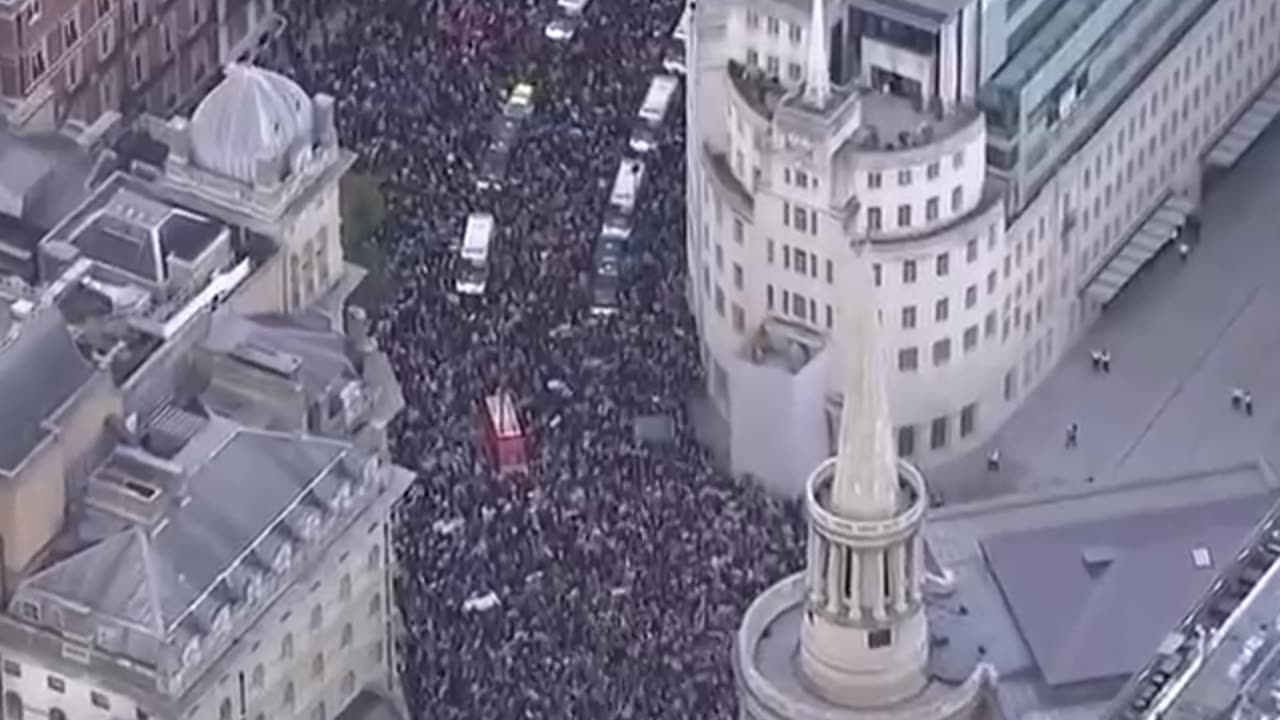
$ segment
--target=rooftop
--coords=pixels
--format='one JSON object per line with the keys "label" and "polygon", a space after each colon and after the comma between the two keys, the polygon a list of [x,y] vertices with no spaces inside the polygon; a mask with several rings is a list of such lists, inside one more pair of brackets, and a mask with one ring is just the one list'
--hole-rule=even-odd
{"label": "rooftop", "polygon": [[[1201,235],[1211,241],[1196,243],[1187,264],[1172,255],[1157,257],[1119,296],[1001,428],[992,443],[948,465],[930,470],[930,481],[952,502],[1038,488],[1081,485],[1088,476],[1101,484],[1180,472],[1188,468],[1220,466],[1261,457],[1280,468],[1280,445],[1274,442],[1274,429],[1280,421],[1280,379],[1270,350],[1280,344],[1280,327],[1274,321],[1274,307],[1280,303],[1280,280],[1271,269],[1280,265],[1280,246],[1272,243],[1274,214],[1272,198],[1258,189],[1280,184],[1280,129],[1272,127],[1232,171],[1208,185],[1201,213]],[[1231,410],[1228,396],[1235,385],[1249,389],[1257,400],[1254,417]],[[1110,375],[1092,372],[1087,348],[1108,348],[1114,359]],[[1070,421],[1080,424],[1080,444],[1069,451],[1063,447],[1062,431]],[[987,473],[984,461],[992,446],[1000,447],[1002,458],[1000,473]]]}
{"label": "rooftop", "polygon": [[1029,713],[1054,711],[1054,717],[1095,718],[1129,676],[1143,666],[1150,654],[1221,567],[1235,557],[1242,540],[1280,494],[1280,484],[1265,464],[1249,463],[1196,473],[1106,485],[1078,486],[1023,494],[935,510],[925,525],[930,551],[938,564],[954,574],[955,591],[930,605],[930,621],[938,662],[964,665],[981,656],[993,664],[1000,675],[999,701],[1007,717],[1027,717]]}
{"label": "rooftop", "polygon": [[938,29],[945,21],[970,4],[972,0],[852,0],[852,5],[867,12],[924,30],[929,31]]}

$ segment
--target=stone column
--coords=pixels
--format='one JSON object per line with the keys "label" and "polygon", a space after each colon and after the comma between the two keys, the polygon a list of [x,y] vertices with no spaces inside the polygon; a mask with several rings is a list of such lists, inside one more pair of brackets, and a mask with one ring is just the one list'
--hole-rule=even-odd
{"label": "stone column", "polygon": [[826,604],[828,611],[836,615],[840,615],[843,591],[841,574],[843,570],[844,562],[842,556],[842,548],[839,544],[832,542],[827,542],[828,569],[826,576],[827,591]]}
{"label": "stone column", "polygon": [[903,544],[897,544],[890,548],[887,554],[890,562],[891,595],[894,613],[903,613],[907,608],[908,572],[907,562],[908,546]]}
{"label": "stone column", "polygon": [[871,585],[876,590],[871,600],[871,615],[878,621],[885,621],[888,615],[886,599],[883,585],[888,559],[886,550],[877,550],[870,554],[869,573],[872,580]]}

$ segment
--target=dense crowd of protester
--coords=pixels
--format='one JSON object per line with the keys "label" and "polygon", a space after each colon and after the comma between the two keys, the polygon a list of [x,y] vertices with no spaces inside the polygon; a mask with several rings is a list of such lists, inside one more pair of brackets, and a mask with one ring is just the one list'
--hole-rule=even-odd
{"label": "dense crowd of protester", "polygon": [[[400,658],[405,695],[415,718],[729,718],[735,711],[729,651],[741,612],[763,588],[800,566],[803,538],[798,508],[716,471],[694,439],[685,399],[702,383],[697,342],[685,300],[683,113],[673,110],[649,165],[634,223],[635,264],[617,316],[596,319],[588,313],[591,251],[636,108],[682,7],[681,0],[592,0],[576,38],[560,45],[544,39],[541,28],[555,10],[550,0],[361,0],[322,33],[308,32],[327,8],[311,4],[291,26],[285,68],[307,85],[336,96],[343,143],[360,155],[358,170],[383,177],[390,213],[374,239],[387,259],[396,293],[377,321],[380,340],[396,364],[409,406],[394,431],[397,459],[421,472],[401,515],[399,600],[407,631]],[[500,480],[475,441],[478,404],[500,386],[516,395],[530,443],[530,475]],[[477,193],[474,180],[490,126],[506,94],[517,80],[536,85],[537,110],[525,123],[500,193]],[[474,211],[494,212],[498,227],[485,296],[460,298],[453,290],[455,255],[465,216]],[[658,413],[674,419],[676,437],[668,444],[646,445],[632,433],[635,418]],[[467,600],[490,594],[498,602],[487,609],[466,608]]]}

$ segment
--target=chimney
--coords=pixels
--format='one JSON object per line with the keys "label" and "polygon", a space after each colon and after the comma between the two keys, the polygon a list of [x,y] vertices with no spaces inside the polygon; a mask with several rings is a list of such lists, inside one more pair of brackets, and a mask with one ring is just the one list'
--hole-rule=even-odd
{"label": "chimney", "polygon": [[282,158],[278,157],[259,157],[256,163],[254,182],[255,187],[272,191],[280,185],[283,173]]}
{"label": "chimney", "polygon": [[376,342],[369,336],[367,315],[364,309],[358,306],[352,305],[346,308],[345,315],[345,330],[348,346],[355,357],[362,359],[376,349]]}
{"label": "chimney", "polygon": [[170,150],[169,157],[175,161],[182,163],[188,162],[191,150],[189,126],[187,119],[180,116],[174,116],[167,124],[166,140]]}
{"label": "chimney", "polygon": [[324,147],[335,147],[337,143],[335,112],[335,101],[333,97],[325,93],[317,93],[313,98],[312,106],[315,140]]}

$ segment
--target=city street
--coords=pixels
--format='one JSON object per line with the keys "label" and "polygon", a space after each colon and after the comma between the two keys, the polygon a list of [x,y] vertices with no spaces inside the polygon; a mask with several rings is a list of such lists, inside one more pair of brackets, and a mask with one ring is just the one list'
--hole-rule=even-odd
{"label": "city street", "polygon": [[[1042,385],[1009,420],[994,442],[1003,456],[999,473],[988,473],[984,459],[991,446],[931,473],[930,481],[953,503],[1012,491],[1088,481],[1107,482],[1193,471],[1261,457],[1276,465],[1280,454],[1275,438],[1280,425],[1280,281],[1280,228],[1275,210],[1280,179],[1280,129],[1272,127],[1231,171],[1207,182],[1200,242],[1185,265],[1169,250],[1154,261],[1121,294]],[[1231,391],[1236,386],[1253,393],[1255,405],[1253,418],[1231,408]],[[1091,348],[1108,348],[1114,360],[1111,374],[1093,372],[1088,354]],[[1065,448],[1065,429],[1072,421],[1079,424],[1079,445]]]}

